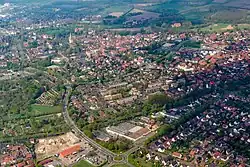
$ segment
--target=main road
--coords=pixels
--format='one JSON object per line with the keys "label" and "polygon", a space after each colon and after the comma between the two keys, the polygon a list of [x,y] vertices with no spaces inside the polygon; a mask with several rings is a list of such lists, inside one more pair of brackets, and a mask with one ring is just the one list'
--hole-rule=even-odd
{"label": "main road", "polygon": [[[140,147],[137,146],[132,148],[123,154],[116,154],[95,142],[94,140],[90,138],[86,135],[76,126],[74,122],[69,115],[67,110],[70,96],[72,89],[70,86],[66,86],[66,90],[63,101],[63,116],[65,121],[72,130],[76,133],[83,139],[86,141],[95,148],[106,155],[107,155],[108,159],[107,159],[110,164],[107,166],[110,166],[114,164],[118,164],[122,163],[126,164],[131,167],[135,167],[129,163],[128,160],[128,153],[131,153],[135,151]],[[116,157],[118,156],[122,157],[122,160],[118,161],[115,160],[115,156]]]}

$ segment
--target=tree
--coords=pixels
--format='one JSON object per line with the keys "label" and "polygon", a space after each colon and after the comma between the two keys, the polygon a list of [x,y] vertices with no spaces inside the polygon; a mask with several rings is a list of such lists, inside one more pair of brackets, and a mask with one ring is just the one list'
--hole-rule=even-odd
{"label": "tree", "polygon": [[84,132],[84,134],[88,136],[89,138],[93,138],[93,133],[89,130],[85,129]]}
{"label": "tree", "polygon": [[156,104],[162,106],[163,106],[168,103],[172,103],[173,101],[172,99],[163,93],[159,93],[149,96],[148,101],[150,104]]}

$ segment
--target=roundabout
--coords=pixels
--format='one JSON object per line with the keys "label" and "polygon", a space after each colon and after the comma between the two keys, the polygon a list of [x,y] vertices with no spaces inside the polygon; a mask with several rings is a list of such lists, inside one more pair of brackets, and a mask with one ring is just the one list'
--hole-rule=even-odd
{"label": "roundabout", "polygon": [[117,162],[121,162],[125,160],[125,157],[121,155],[118,155],[114,157],[113,160],[113,161]]}

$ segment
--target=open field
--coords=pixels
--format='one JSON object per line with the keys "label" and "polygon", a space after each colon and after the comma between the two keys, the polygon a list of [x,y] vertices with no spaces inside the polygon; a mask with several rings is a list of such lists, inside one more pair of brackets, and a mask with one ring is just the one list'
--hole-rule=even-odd
{"label": "open field", "polygon": [[128,18],[129,21],[136,20],[138,21],[142,20],[151,19],[155,19],[159,18],[159,14],[154,12],[148,12],[144,11],[144,12],[138,15],[132,16]]}
{"label": "open field", "polygon": [[224,21],[222,22],[230,21],[228,22],[233,21],[237,22],[241,21],[245,21],[249,13],[249,11],[245,10],[231,9],[229,10],[222,10],[217,12],[211,16],[211,19],[215,21]]}
{"label": "open field", "polygon": [[240,29],[250,29],[250,24],[239,24],[236,26]]}
{"label": "open field", "polygon": [[113,167],[130,167],[128,165],[124,164],[117,164],[115,165],[111,166]]}
{"label": "open field", "polygon": [[152,167],[153,165],[153,163],[151,162],[146,162],[143,158],[139,158],[133,159],[130,154],[128,158],[129,163],[130,163],[136,167]]}
{"label": "open field", "polygon": [[[221,24],[217,24],[209,25],[210,26],[200,28],[199,31],[206,32],[220,32],[218,33],[222,32],[238,29],[242,29],[240,30],[246,29],[250,29],[250,24],[238,24],[234,25],[230,24],[219,23]],[[195,30],[199,30],[197,29],[192,29]]]}
{"label": "open field", "polygon": [[102,10],[100,14],[105,15],[111,15],[113,13],[117,14],[117,13],[121,14],[119,13],[125,13],[131,9],[132,8],[128,5],[124,5],[122,4],[119,6],[112,6],[105,8],[103,11]]}
{"label": "open field", "polygon": [[133,9],[133,10],[129,12],[132,13],[144,13],[146,11],[139,9],[135,9],[137,8]]}
{"label": "open field", "polygon": [[235,29],[234,28],[231,24],[212,24],[214,25],[210,25],[206,27],[200,29],[200,31],[207,32],[221,32],[231,30]]}
{"label": "open field", "polygon": [[248,0],[229,0],[229,2],[225,4],[225,6],[237,8],[246,9],[250,9],[250,1]]}
{"label": "open field", "polygon": [[120,32],[138,32],[142,29],[138,28],[114,28],[112,29],[108,29],[109,31]]}
{"label": "open field", "polygon": [[55,113],[60,113],[62,111],[62,107],[60,106],[53,106],[37,105],[33,105],[31,106],[32,110],[32,114],[37,115],[43,114],[41,115],[43,115]]}
{"label": "open field", "polygon": [[143,3],[139,4],[135,4],[136,7],[143,7],[155,5],[157,3]]}
{"label": "open field", "polygon": [[32,111],[27,112],[24,116],[24,114],[10,114],[2,117],[3,120],[8,121],[18,119],[23,119],[33,117],[39,117],[53,114],[57,114],[61,113],[62,109],[62,106],[50,106],[38,105],[34,104],[30,106],[31,110]]}
{"label": "open field", "polygon": [[125,13],[123,12],[113,12],[108,15],[112,16],[119,17],[123,15]]}
{"label": "open field", "polygon": [[72,167],[96,167],[84,160],[82,160],[80,161],[76,164]]}
{"label": "open field", "polygon": [[213,0],[213,3],[224,3],[228,2],[228,0]]}

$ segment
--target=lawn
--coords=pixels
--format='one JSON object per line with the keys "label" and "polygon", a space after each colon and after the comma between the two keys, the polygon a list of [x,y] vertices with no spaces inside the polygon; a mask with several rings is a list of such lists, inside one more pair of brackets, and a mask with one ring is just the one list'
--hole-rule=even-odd
{"label": "lawn", "polygon": [[117,164],[115,165],[111,166],[113,167],[130,167],[128,165],[124,164]]}
{"label": "lawn", "polygon": [[133,156],[129,155],[128,159],[129,163],[130,163],[136,167],[143,167],[141,166],[146,167],[152,167],[153,165],[153,163],[149,161],[147,162],[142,158],[136,157],[135,159],[131,157]]}
{"label": "lawn", "polygon": [[2,118],[3,120],[7,121],[15,119],[23,119],[33,117],[47,116],[46,115],[61,113],[62,111],[62,106],[52,106],[40,105],[36,105],[34,104],[30,106],[31,108],[30,112],[28,112],[24,114],[17,114],[7,115]]}
{"label": "lawn", "polygon": [[38,105],[33,105],[31,106],[32,110],[32,115],[38,116],[41,115],[46,115],[50,114],[59,113],[62,111],[62,107],[60,106],[54,106]]}
{"label": "lawn", "polygon": [[121,161],[122,159],[122,157],[120,156],[116,156],[114,159],[117,161]]}
{"label": "lawn", "polygon": [[95,167],[95,166],[91,164],[84,160],[79,161],[77,164],[76,164],[72,167]]}

